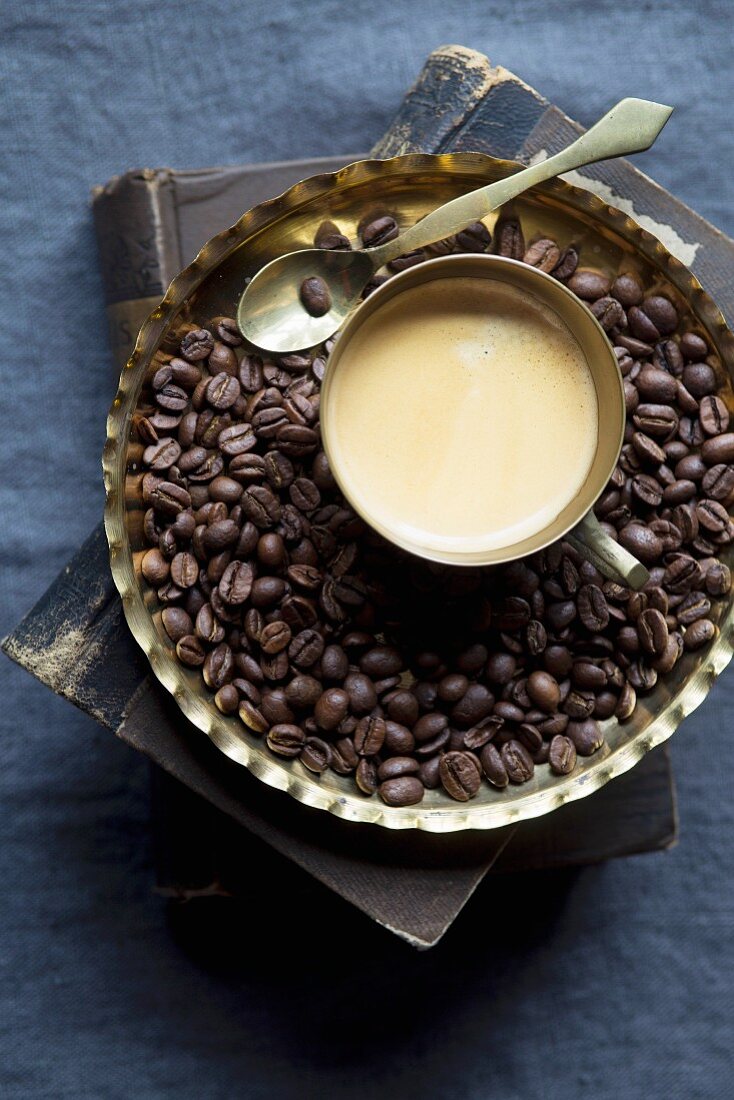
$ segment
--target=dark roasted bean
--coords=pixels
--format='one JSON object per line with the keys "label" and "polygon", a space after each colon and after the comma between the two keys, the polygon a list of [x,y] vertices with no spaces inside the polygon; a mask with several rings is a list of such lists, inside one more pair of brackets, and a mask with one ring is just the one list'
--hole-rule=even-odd
{"label": "dark roasted bean", "polygon": [[554,736],[550,744],[549,761],[551,769],[555,774],[562,775],[570,774],[576,765],[577,751],[574,743],[569,737],[560,734]]}
{"label": "dark roasted bean", "polygon": [[[517,740],[511,739],[502,746],[500,754],[508,777],[512,783],[521,784],[528,781],[534,775],[534,764],[532,758],[523,744]],[[484,749],[483,754],[488,750]]]}
{"label": "dark roasted bean", "polygon": [[686,650],[692,651],[697,650],[705,645],[713,639],[716,633],[716,628],[713,623],[708,619],[702,618],[694,622],[686,629],[683,640]]}
{"label": "dark roasted bean", "polygon": [[399,776],[401,777],[385,780],[378,788],[379,795],[386,804],[392,806],[405,806],[417,804],[424,798],[424,786],[416,776]]}
{"label": "dark roasted bean", "polygon": [[472,756],[465,752],[453,751],[444,754],[441,758],[439,768],[440,779],[444,789],[451,798],[460,801],[468,801],[476,795],[481,783],[481,774]]}

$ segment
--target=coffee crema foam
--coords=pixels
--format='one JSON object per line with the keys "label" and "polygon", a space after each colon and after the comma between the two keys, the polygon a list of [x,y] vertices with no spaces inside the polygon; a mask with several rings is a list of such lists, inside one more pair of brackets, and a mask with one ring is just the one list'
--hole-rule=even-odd
{"label": "coffee crema foam", "polygon": [[506,547],[537,533],[554,521],[584,486],[596,451],[599,415],[594,383],[582,349],[565,323],[535,296],[498,280],[461,277],[439,279],[402,291],[369,317],[351,338],[336,367],[330,397],[330,458],[347,495],[368,518],[426,549],[465,552]]}

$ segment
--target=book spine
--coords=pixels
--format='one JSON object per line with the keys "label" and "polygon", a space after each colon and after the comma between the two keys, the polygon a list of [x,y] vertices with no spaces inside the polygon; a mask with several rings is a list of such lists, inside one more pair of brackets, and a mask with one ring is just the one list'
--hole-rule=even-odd
{"label": "book spine", "polygon": [[181,261],[175,205],[173,173],[165,169],[141,169],[130,171],[93,190],[92,209],[106,299],[111,343],[116,366],[120,369],[129,357],[142,322],[162,298],[169,283],[181,267]]}
{"label": "book spine", "polygon": [[447,45],[437,49],[430,54],[415,83],[405,96],[393,121],[385,134],[372,149],[372,157],[382,159],[413,152],[440,152],[443,146],[466,121],[496,81],[498,70],[493,69],[487,57],[480,53],[458,45]]}

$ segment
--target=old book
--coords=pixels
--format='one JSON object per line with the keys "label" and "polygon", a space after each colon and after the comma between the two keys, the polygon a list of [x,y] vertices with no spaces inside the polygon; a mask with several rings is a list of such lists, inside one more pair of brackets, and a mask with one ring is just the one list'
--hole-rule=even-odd
{"label": "old book", "polygon": [[[311,812],[266,789],[215,751],[201,735],[191,729],[149,676],[147,664],[126,630],[119,601],[108,576],[106,547],[100,527],[3,647],[52,688],[86,709],[193,789],[372,916],[418,946],[436,942],[509,839],[508,834],[449,838],[411,837],[391,842],[386,854],[382,834],[369,844],[370,826],[360,830],[360,860],[354,860],[354,827]],[[175,273],[215,231],[233,222],[246,208],[312,172],[332,170],[353,157],[338,160],[189,172],[148,170],[126,174],[96,192],[94,211],[119,357],[123,358],[138,323]],[[577,130],[574,124],[515,76],[472,51],[449,46],[432,54],[375,153],[381,157],[414,150],[474,149],[521,160],[549,154]],[[560,829],[552,841],[540,822],[523,825],[505,849],[505,867],[599,860],[610,855],[668,846],[674,839],[676,824],[668,761],[661,752],[650,783],[639,767],[624,780],[635,785],[635,812],[620,818],[621,779],[604,789],[620,792],[607,831],[596,829],[593,845],[578,846],[579,831],[586,836],[589,823],[561,828],[562,814],[583,806],[598,824],[605,812],[593,809],[603,792],[556,815]],[[631,166],[623,162],[593,167],[583,181],[638,217],[656,218],[656,233],[678,247],[726,309],[734,303],[721,275],[734,256],[734,244]],[[518,844],[525,834],[530,838],[524,857]]]}

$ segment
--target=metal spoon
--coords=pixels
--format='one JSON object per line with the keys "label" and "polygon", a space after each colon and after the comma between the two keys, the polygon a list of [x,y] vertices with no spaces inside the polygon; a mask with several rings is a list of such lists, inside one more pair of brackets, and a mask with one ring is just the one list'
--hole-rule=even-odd
{"label": "metal spoon", "polygon": [[[496,182],[459,197],[436,209],[396,238],[380,246],[350,251],[311,249],[293,252],[271,261],[254,276],[239,301],[237,320],[244,337],[257,347],[280,354],[314,346],[334,334],[355,307],[367,282],[380,267],[399,256],[449,236],[487,215],[537,183],[596,161],[649,149],[664,126],[674,109],[658,103],[634,98],[624,98],[571,145],[554,156]],[[330,310],[318,318],[308,314],[299,297],[302,281],[316,275],[327,283],[331,296]]]}

